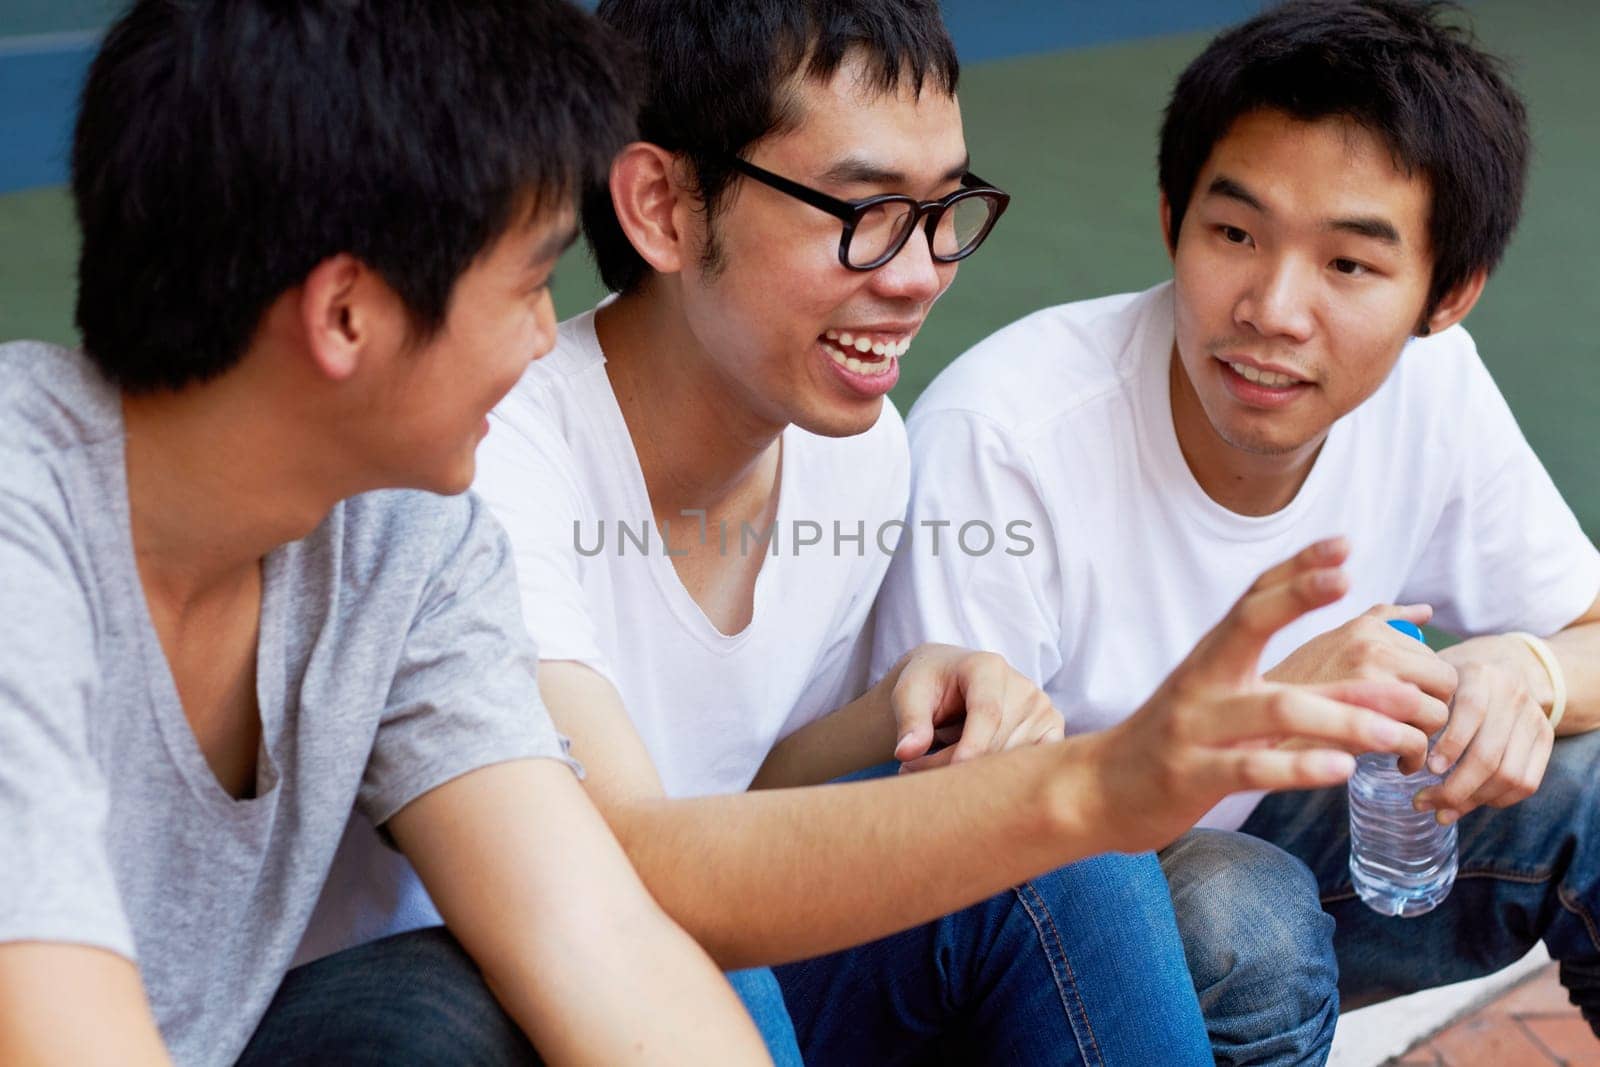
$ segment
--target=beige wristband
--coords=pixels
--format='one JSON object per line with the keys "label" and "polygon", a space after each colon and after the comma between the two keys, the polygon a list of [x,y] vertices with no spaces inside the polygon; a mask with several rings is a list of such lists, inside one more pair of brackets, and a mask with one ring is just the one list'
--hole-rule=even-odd
{"label": "beige wristband", "polygon": [[1522,640],[1529,648],[1544,668],[1550,680],[1552,689],[1552,699],[1548,716],[1552,729],[1557,728],[1565,711],[1567,699],[1567,689],[1563,671],[1557,658],[1547,643],[1535,635],[1524,632],[1509,632],[1505,636]]}

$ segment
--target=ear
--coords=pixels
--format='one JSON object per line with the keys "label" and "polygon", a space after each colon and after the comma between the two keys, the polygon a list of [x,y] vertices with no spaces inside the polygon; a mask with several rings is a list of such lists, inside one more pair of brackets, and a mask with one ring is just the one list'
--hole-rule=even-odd
{"label": "ear", "polygon": [[1419,326],[1418,333],[1425,336],[1438,333],[1456,324],[1465,318],[1479,300],[1486,284],[1487,270],[1480,269],[1446,292]]}
{"label": "ear", "polygon": [[1159,195],[1159,215],[1163,239],[1170,259],[1175,256],[1176,247],[1175,242],[1175,236],[1172,231],[1172,215],[1171,204],[1163,190]]}
{"label": "ear", "polygon": [[614,209],[622,230],[639,255],[658,273],[677,273],[690,257],[686,243],[688,210],[694,207],[689,193],[680,182],[681,165],[673,153],[647,142],[635,142],[625,146],[613,162],[610,173],[610,190]]}
{"label": "ear", "polygon": [[370,341],[371,311],[359,297],[366,267],[352,255],[341,253],[316,264],[301,286],[300,309],[301,324],[315,366],[331,380],[342,381],[353,375],[359,365],[362,348]]}

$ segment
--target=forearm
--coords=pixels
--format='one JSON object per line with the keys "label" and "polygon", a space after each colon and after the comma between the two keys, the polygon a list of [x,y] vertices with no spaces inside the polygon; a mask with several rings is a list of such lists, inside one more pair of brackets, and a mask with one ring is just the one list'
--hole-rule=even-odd
{"label": "forearm", "polygon": [[571,773],[560,764],[536,759],[486,767],[433,790],[398,813],[389,823],[397,841],[412,860],[449,927],[478,964],[495,995],[549,1063],[752,1064],[769,1062],[757,1031],[730,986],[703,951],[652,900]]}
{"label": "forearm", "polygon": [[114,1064],[135,1067],[170,1067],[171,1061],[163,1045],[134,964],[105,951],[81,946],[44,943],[12,943],[0,945],[0,1063],[11,1065],[51,1065]]}
{"label": "forearm", "polygon": [[[1566,710],[1557,730],[1558,735],[1584,733],[1600,727],[1600,622],[1591,622],[1571,627],[1549,638],[1547,642],[1558,661],[1566,683],[1567,695]],[[1553,696],[1548,678],[1541,666],[1529,673],[1540,687],[1534,691],[1548,712]]]}
{"label": "forearm", "polygon": [[1065,742],[1006,752],[952,768],[866,782],[693,799],[647,799],[620,805],[605,813],[638,871],[661,905],[728,970],[811,957],[869,941],[947,914],[1056,867],[1114,847],[1088,828],[1101,825],[1086,811],[1093,788],[1084,753],[1097,741],[1076,737]]}
{"label": "forearm", "polygon": [[756,775],[750,788],[759,790],[820,784],[891,759],[896,743],[894,716],[887,698],[888,684],[880,683],[852,702],[797,731],[774,748]]}

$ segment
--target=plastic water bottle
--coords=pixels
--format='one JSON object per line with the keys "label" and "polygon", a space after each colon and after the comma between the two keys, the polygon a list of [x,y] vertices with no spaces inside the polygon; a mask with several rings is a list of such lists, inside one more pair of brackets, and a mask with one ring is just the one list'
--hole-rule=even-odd
{"label": "plastic water bottle", "polygon": [[[1397,770],[1398,757],[1390,753],[1370,753],[1358,756],[1356,769],[1348,784],[1351,876],[1358,895],[1372,910],[1387,916],[1411,917],[1429,912],[1448,896],[1458,871],[1457,824],[1439,825],[1432,811],[1416,812],[1411,802],[1419,791],[1441,781],[1441,777],[1424,769],[1408,776]],[[1425,640],[1420,628],[1405,620],[1389,620],[1390,626],[1419,640]]]}

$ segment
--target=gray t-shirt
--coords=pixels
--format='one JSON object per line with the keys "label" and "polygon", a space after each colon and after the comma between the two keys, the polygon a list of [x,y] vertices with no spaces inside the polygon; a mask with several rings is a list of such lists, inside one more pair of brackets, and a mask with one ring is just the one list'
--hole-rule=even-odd
{"label": "gray t-shirt", "polygon": [[98,945],[136,961],[165,1041],[180,1064],[232,1063],[245,1045],[290,964],[352,809],[380,825],[418,795],[478,767],[524,757],[566,757],[535,687],[535,651],[522,625],[510,555],[502,533],[476,498],[401,492],[370,493],[341,503],[311,535],[265,558],[256,678],[263,733],[254,799],[234,800],[216,781],[189,727],[143,596],[131,546],[120,396],[81,355],[49,345],[0,345],[0,943],[25,940]]}

